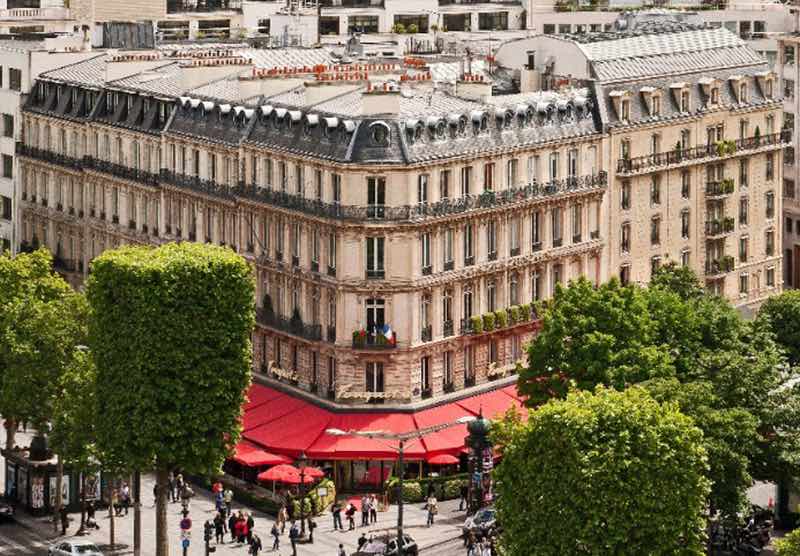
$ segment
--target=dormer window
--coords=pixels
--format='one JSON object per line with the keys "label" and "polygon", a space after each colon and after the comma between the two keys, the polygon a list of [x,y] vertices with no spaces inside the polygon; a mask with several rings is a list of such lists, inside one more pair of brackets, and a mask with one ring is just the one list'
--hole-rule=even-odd
{"label": "dormer window", "polygon": [[630,99],[622,99],[621,102],[620,116],[620,120],[626,122],[630,120]]}
{"label": "dormer window", "polygon": [[719,104],[720,96],[720,94],[719,87],[715,87],[717,86],[711,88],[710,95],[710,104],[715,105]]}
{"label": "dormer window", "polygon": [[690,112],[690,92],[687,90],[682,90],[680,96],[680,103],[681,111],[686,113]]}
{"label": "dormer window", "polygon": [[134,99],[133,95],[127,95],[127,111],[130,112],[133,110],[133,105]]}
{"label": "dormer window", "polygon": [[113,93],[107,92],[105,97],[106,111],[109,114],[114,112],[115,106],[115,97]]}
{"label": "dormer window", "polygon": [[661,99],[660,95],[653,95],[651,102],[651,115],[657,117],[661,116]]}
{"label": "dormer window", "polygon": [[765,82],[765,96],[768,100],[773,98],[774,91],[774,87],[773,80],[768,78]]}
{"label": "dormer window", "polygon": [[77,88],[73,88],[71,92],[71,101],[73,105],[73,106],[77,105],[78,99],[78,90]]}
{"label": "dormer window", "polygon": [[747,101],[747,83],[743,82],[739,84],[739,91],[738,95],[740,104],[741,103],[746,103]]}

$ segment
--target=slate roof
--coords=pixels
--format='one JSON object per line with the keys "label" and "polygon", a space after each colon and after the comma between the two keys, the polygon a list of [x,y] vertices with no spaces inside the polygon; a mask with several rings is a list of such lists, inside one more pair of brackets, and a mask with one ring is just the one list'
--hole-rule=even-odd
{"label": "slate roof", "polygon": [[108,53],[102,53],[97,56],[58,68],[41,74],[41,77],[51,80],[81,86],[93,88],[99,88],[104,86],[106,82],[106,66],[108,57]]}

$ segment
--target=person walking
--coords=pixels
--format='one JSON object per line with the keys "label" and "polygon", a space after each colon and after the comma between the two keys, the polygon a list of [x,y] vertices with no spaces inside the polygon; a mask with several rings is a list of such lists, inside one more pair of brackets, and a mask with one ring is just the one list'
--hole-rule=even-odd
{"label": "person walking", "polygon": [[280,530],[277,521],[274,522],[271,530],[271,534],[273,537],[273,544],[272,551],[278,551],[280,547],[280,534],[281,536]]}
{"label": "person walking", "polygon": [[281,535],[283,535],[285,531],[286,524],[288,519],[288,513],[287,509],[284,504],[278,512],[278,521],[280,525]]}
{"label": "person walking", "polygon": [[129,512],[130,502],[130,489],[127,483],[123,481],[121,492],[121,497],[122,507],[124,511],[125,516],[127,516]]}
{"label": "person walking", "polygon": [[340,543],[338,549],[338,551],[337,556],[347,556],[346,552],[343,546],[344,545]]}
{"label": "person walking", "polygon": [[232,503],[233,499],[233,491],[229,488],[224,490],[223,495],[223,501],[225,508],[226,513],[228,516],[231,512]]}
{"label": "person walking", "polygon": [[62,505],[59,511],[60,518],[62,529],[61,535],[63,536],[66,535],[69,519],[67,510],[65,505]]}
{"label": "person walking", "polygon": [[430,527],[434,524],[434,517],[438,512],[438,505],[435,496],[431,495],[428,499],[427,504],[427,526]]}
{"label": "person walking", "polygon": [[360,551],[363,546],[367,543],[367,539],[365,533],[362,533],[357,542],[357,551]]}
{"label": "person walking", "polygon": [[355,505],[349,502],[345,512],[348,522],[348,531],[355,529],[355,518],[354,518],[356,511]]}
{"label": "person walking", "polygon": [[213,522],[215,534],[215,538],[216,544],[224,543],[225,523],[225,519],[222,513],[218,512],[214,518]]}
{"label": "person walking", "polygon": [[340,529],[344,531],[341,518],[342,508],[340,504],[335,501],[332,505],[331,511],[333,516],[333,522],[335,531]]}
{"label": "person walking", "polygon": [[231,543],[235,542],[236,538],[236,530],[235,532],[236,527],[237,519],[236,515],[231,512],[228,519],[228,527],[231,537]]}
{"label": "person walking", "polygon": [[296,544],[298,539],[300,535],[300,531],[296,521],[293,520],[290,527],[289,536],[292,548],[292,556],[297,556]]}
{"label": "person walking", "polygon": [[176,484],[174,472],[170,472],[168,479],[168,500],[174,503],[176,500]]}
{"label": "person walking", "polygon": [[468,488],[467,483],[463,482],[460,487],[460,498],[458,511],[463,511],[466,507],[468,492]]}
{"label": "person walking", "polygon": [[252,541],[253,535],[254,519],[252,513],[248,512],[245,514],[247,526],[247,541],[249,545]]}
{"label": "person walking", "polygon": [[369,499],[370,523],[374,525],[377,521],[377,505],[378,503],[376,495],[374,493],[370,495]]}
{"label": "person walking", "polygon": [[[260,551],[261,551],[262,547],[261,541],[258,535],[252,535],[250,540],[250,545],[249,553],[253,556],[257,556]],[[252,534],[252,530],[251,533]]]}
{"label": "person walking", "polygon": [[369,526],[369,500],[365,494],[361,499],[361,513],[362,517],[361,522],[361,526]]}
{"label": "person walking", "polygon": [[184,488],[184,480],[182,474],[178,473],[175,479],[175,487],[176,489],[175,502],[179,501]]}

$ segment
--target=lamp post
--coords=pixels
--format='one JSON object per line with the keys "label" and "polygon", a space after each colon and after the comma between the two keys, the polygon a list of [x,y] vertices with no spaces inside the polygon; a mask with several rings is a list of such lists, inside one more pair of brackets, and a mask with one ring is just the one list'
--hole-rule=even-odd
{"label": "lamp post", "polygon": [[300,497],[300,511],[301,529],[300,533],[301,539],[305,537],[304,495],[305,490],[304,486],[305,470],[307,462],[307,458],[304,452],[301,453],[297,461],[300,472],[300,483],[299,487]]}
{"label": "lamp post", "polygon": [[477,418],[473,416],[464,416],[455,421],[406,432],[400,433],[378,430],[373,431],[367,430],[361,431],[353,430],[345,431],[333,428],[326,429],[326,433],[335,436],[353,436],[381,440],[393,440],[398,442],[397,448],[389,446],[398,452],[398,492],[397,496],[398,504],[397,531],[398,554],[402,556],[403,536],[403,500],[402,493],[404,470],[404,451],[406,442],[420,440],[423,436],[455,426],[472,422]]}

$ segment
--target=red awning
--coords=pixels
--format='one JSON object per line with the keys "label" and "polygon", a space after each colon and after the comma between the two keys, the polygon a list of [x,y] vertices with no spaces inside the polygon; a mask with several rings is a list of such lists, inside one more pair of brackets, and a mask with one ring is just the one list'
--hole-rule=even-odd
{"label": "red awning", "polygon": [[233,460],[243,465],[250,467],[266,466],[292,463],[292,459],[286,456],[270,453],[260,449],[254,449],[249,451],[239,452],[234,456]]}
{"label": "red awning", "polygon": [[[523,402],[517,395],[514,385],[413,413],[394,413],[385,411],[367,412],[362,411],[334,412],[317,406],[310,402],[259,384],[252,384],[243,416],[243,437],[247,443],[253,444],[268,452],[294,457],[303,452],[311,459],[322,460],[396,460],[398,441],[374,439],[359,436],[336,436],[325,433],[326,429],[339,429],[345,431],[385,431],[393,433],[405,433],[455,421],[465,416],[476,416],[482,411],[487,418],[498,418],[510,407],[523,408]],[[404,455],[407,460],[426,460],[431,457],[444,454],[456,457],[461,452],[467,432],[466,425],[459,425],[405,442]]]}
{"label": "red awning", "polygon": [[432,456],[427,459],[428,463],[432,465],[453,465],[459,463],[459,458],[448,454],[440,454],[438,455]]}

